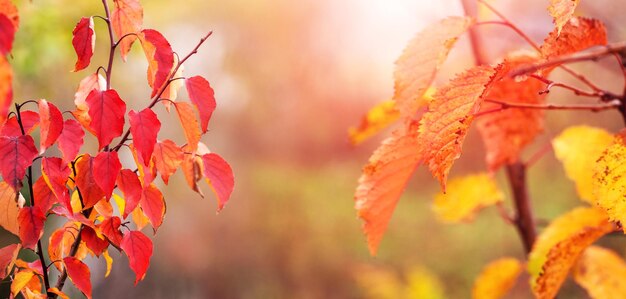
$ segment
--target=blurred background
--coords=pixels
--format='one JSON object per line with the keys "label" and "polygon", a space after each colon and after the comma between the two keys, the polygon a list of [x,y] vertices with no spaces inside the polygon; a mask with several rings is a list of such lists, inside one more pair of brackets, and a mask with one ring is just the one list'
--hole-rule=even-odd
{"label": "blurred background", "polygon": [[[355,148],[348,143],[347,132],[371,106],[393,95],[393,63],[412,36],[430,23],[450,15],[463,14],[458,0],[354,0],[332,1],[302,0],[189,0],[185,1],[145,0],[144,5],[144,27],[158,29],[171,43],[175,51],[185,56],[210,29],[215,33],[185,66],[185,75],[202,75],[208,79],[215,90],[218,106],[203,142],[231,163],[236,177],[236,188],[226,208],[217,215],[215,198],[205,183],[204,200],[189,190],[180,171],[163,190],[168,205],[164,224],[153,238],[155,250],[147,276],[136,287],[126,257],[112,250],[114,260],[112,274],[104,280],[105,261],[89,257],[95,298],[469,298],[474,279],[487,262],[503,256],[523,257],[523,248],[513,227],[506,225],[493,208],[487,209],[472,223],[457,225],[439,224],[431,212],[431,201],[439,186],[423,168],[416,173],[397,208],[377,257],[369,256],[353,206],[353,192],[362,167],[387,131]],[[96,55],[89,70],[71,74],[75,58],[71,44],[71,32],[81,16],[104,15],[100,1],[35,0],[17,1],[22,19],[11,61],[16,73],[15,101],[46,98],[64,110],[73,110],[73,96],[79,81],[105,63],[108,53],[108,37],[102,20],[95,19],[97,36]],[[582,203],[552,153],[547,153],[530,171],[530,190],[537,217],[543,223]],[[127,63],[115,58],[113,85],[132,110],[147,105],[149,94],[145,73],[147,64],[139,46],[135,45]],[[497,0],[489,1],[539,43],[554,28],[546,9],[548,1],[523,1]],[[617,112],[558,112],[547,112],[546,132],[524,154],[529,157],[570,124],[579,123],[601,126],[615,132],[623,125]],[[602,19],[607,25],[611,42],[625,39],[620,13],[626,8],[624,1],[582,1],[577,13]],[[508,51],[530,48],[508,29],[483,26],[484,44],[495,62]],[[612,59],[595,63],[576,64],[574,68],[592,75],[594,83],[621,93],[624,79]],[[465,144],[464,154],[452,171],[452,176],[485,170],[483,146],[476,131],[472,130]],[[462,37],[437,79],[438,84],[473,64],[466,37]],[[184,143],[176,116],[159,107],[157,111],[164,123],[160,137]],[[589,102],[556,89],[549,97],[549,102]],[[604,237],[601,242],[623,254],[626,243],[621,237]],[[561,298],[586,298],[583,290],[568,282]],[[528,298],[524,276],[509,298]],[[95,154],[96,142],[91,135],[82,150]],[[557,80],[577,84],[564,74],[555,72]],[[0,239],[5,245],[15,239],[3,231]],[[480,17],[486,20],[496,18],[481,8]],[[507,188],[501,174],[497,174],[502,188]],[[66,287],[69,293],[78,296],[77,290]],[[188,99],[182,90],[179,100]],[[53,228],[47,229],[45,239]]]}

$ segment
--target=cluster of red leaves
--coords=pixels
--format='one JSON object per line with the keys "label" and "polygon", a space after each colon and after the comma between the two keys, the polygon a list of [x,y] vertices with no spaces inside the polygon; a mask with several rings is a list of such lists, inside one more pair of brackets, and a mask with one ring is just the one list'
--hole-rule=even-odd
{"label": "cluster of red leaves", "polygon": [[[163,221],[166,211],[166,203],[156,179],[158,173],[166,186],[171,175],[181,168],[190,188],[202,195],[197,183],[204,177],[217,196],[218,210],[222,209],[230,197],[234,184],[232,169],[226,161],[218,155],[210,152],[200,139],[207,131],[209,122],[216,107],[214,92],[208,81],[200,76],[182,77],[182,65],[206,39],[208,34],[189,55],[182,59],[174,53],[168,41],[157,30],[143,29],[143,8],[138,0],[114,0],[110,11],[107,1],[103,1],[106,14],[105,21],[111,37],[110,59],[108,68],[101,67],[81,81],[75,96],[76,109],[70,112],[74,119],[67,119],[57,106],[43,99],[15,105],[15,111],[10,112],[12,103],[12,70],[5,56],[10,52],[19,21],[17,10],[10,0],[0,0],[0,144],[0,173],[3,179],[0,183],[0,225],[10,232],[19,236],[20,242],[0,249],[0,279],[12,275],[11,297],[20,293],[27,298],[41,298],[47,295],[65,297],[61,290],[67,276],[87,297],[91,298],[90,268],[82,261],[88,256],[103,256],[109,269],[112,261],[107,249],[112,246],[126,255],[138,282],[145,277],[153,250],[152,242],[141,230],[149,223],[155,233]],[[142,111],[127,110],[126,103],[118,92],[110,87],[112,58],[118,48],[124,61],[135,40],[140,42],[148,62],[147,79],[151,89],[150,100]],[[72,43],[77,55],[74,72],[88,68],[95,51],[94,17],[83,17],[74,28]],[[170,139],[158,140],[161,122],[153,110],[159,102],[169,109],[173,104],[187,143],[180,146]],[[41,244],[44,228],[50,215],[61,216],[68,221],[49,236],[48,259],[61,273],[54,288],[48,278],[49,270]],[[98,140],[98,153],[80,152],[88,133]],[[39,256],[39,260],[28,263],[16,258],[21,249],[34,250]],[[190,102],[176,102],[177,89],[185,85]],[[134,159],[128,162],[118,156],[120,150],[130,150]],[[62,157],[53,157],[48,149],[56,145]],[[36,180],[33,169],[39,159],[41,176]],[[22,108],[29,103],[36,103],[38,109],[32,112]],[[28,203],[20,193],[24,185],[29,192]],[[39,127],[39,143],[37,147],[33,135]],[[117,213],[110,199],[117,204]],[[99,74],[104,70],[106,78]],[[132,221],[125,221],[131,215]]]}

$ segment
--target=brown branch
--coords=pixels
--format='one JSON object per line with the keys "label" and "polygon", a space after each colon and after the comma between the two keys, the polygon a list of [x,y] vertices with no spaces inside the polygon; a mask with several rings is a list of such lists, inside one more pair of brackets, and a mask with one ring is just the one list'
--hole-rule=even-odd
{"label": "brown branch", "polygon": [[106,16],[105,20],[107,25],[110,42],[109,52],[108,65],[106,71],[106,88],[108,91],[111,87],[111,77],[113,65],[114,57],[115,50],[118,44],[114,40],[113,31],[111,22],[110,13],[107,0],[102,0]]}
{"label": "brown branch", "polygon": [[485,99],[484,101],[493,103],[501,105],[502,110],[511,108],[524,109],[554,110],[588,110],[592,112],[597,112],[605,110],[615,109],[619,109],[621,106],[621,102],[618,100],[614,100],[610,102],[606,103],[596,104],[578,104],[580,105],[572,104],[568,105],[552,104],[533,104],[517,103],[513,103],[490,99]]}

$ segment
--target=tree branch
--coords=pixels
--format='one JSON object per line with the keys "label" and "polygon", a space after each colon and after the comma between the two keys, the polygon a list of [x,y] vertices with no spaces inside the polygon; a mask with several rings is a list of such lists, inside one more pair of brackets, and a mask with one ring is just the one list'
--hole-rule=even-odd
{"label": "tree branch", "polygon": [[621,106],[621,102],[618,100],[612,100],[611,102],[598,104],[581,104],[577,105],[573,104],[569,105],[551,104],[536,104],[514,103],[507,102],[496,100],[489,99],[485,99],[484,101],[493,103],[501,105],[502,110],[511,108],[526,109],[553,110],[588,110],[593,112],[597,112],[605,110],[617,109]]}

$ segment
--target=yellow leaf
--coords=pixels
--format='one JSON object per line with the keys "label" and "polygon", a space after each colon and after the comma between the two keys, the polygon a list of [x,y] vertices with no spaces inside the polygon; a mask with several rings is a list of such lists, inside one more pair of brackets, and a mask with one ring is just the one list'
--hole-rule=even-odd
{"label": "yellow leaf", "polygon": [[427,105],[422,99],[428,88],[432,83],[438,70],[447,57],[448,53],[460,35],[466,31],[474,22],[473,19],[465,17],[450,17],[429,26],[415,36],[408,44],[401,55],[396,62],[396,67],[394,73],[395,82],[394,87],[395,91],[393,99],[397,102],[397,108],[403,116],[411,116],[416,112],[419,107]]}
{"label": "yellow leaf", "polygon": [[563,27],[569,20],[573,15],[576,8],[580,1],[581,0],[551,0],[548,9],[550,15],[554,18],[554,22],[556,26],[558,35],[560,33]]}
{"label": "yellow leaf", "polygon": [[400,113],[395,109],[395,102],[391,100],[387,100],[378,104],[369,110],[367,114],[362,119],[358,127],[351,127],[349,130],[349,137],[350,141],[354,146],[366,140],[395,122],[400,117]]}
{"label": "yellow leaf", "polygon": [[560,135],[553,139],[552,144],[556,157],[563,163],[567,176],[575,182],[579,196],[585,201],[592,203],[594,202],[593,189],[593,172],[596,165],[596,162],[603,152],[613,141],[613,136],[609,133],[602,129],[588,126],[574,126],[566,129]]}
{"label": "yellow leaf", "polygon": [[105,278],[109,276],[112,268],[113,258],[109,255],[108,250],[106,250],[103,252],[103,256],[106,262],[106,269]]}
{"label": "yellow leaf", "polygon": [[608,221],[608,216],[602,210],[595,208],[585,208],[581,207],[573,210],[557,218],[547,227],[537,239],[529,256],[528,265],[531,278],[531,284],[533,291],[538,298],[552,298],[557,294],[560,287],[565,280],[571,268],[582,251],[602,236],[614,230],[614,225]]}
{"label": "yellow leaf", "polygon": [[29,269],[25,270],[23,270],[16,273],[13,279],[13,281],[11,285],[11,293],[15,296],[29,283],[31,279],[34,275],[33,271]]}
{"label": "yellow leaf", "polygon": [[626,232],[626,203],[624,200],[624,194],[626,194],[626,147],[622,136],[617,136],[612,144],[605,150],[597,161],[593,177],[594,192],[597,205],[604,209],[607,213],[611,221],[619,221],[624,227],[624,231]]}
{"label": "yellow leaf", "polygon": [[483,208],[497,203],[503,201],[504,196],[496,184],[492,177],[485,173],[470,175],[454,179],[449,182],[446,193],[441,192],[435,196],[433,210],[440,220],[446,222],[453,222],[469,221],[473,220],[475,212]]}
{"label": "yellow leaf", "polygon": [[522,264],[516,258],[501,258],[490,263],[485,267],[475,281],[472,292],[472,298],[477,299],[497,299],[503,297],[515,284],[522,270]]}
{"label": "yellow leaf", "polygon": [[142,230],[149,222],[149,220],[142,210],[141,208],[135,208],[131,214],[133,222],[134,222],[137,227],[137,230]]}
{"label": "yellow leaf", "polygon": [[575,281],[582,287],[586,289],[591,298],[597,299],[608,298],[618,298],[626,293],[626,264],[622,258],[613,251],[597,246],[591,246],[585,250],[583,254],[579,259],[573,270],[573,276]]}
{"label": "yellow leaf", "polygon": [[71,298],[57,288],[55,287],[48,289],[48,293],[49,292],[53,293],[57,295],[62,299],[69,299]]}
{"label": "yellow leaf", "polygon": [[419,267],[412,267],[403,277],[395,271],[379,267],[364,266],[358,268],[355,272],[355,278],[357,283],[363,291],[365,298],[380,299],[420,299],[424,298],[433,299],[441,299],[445,298],[443,289],[443,285],[439,278],[425,268]]}

